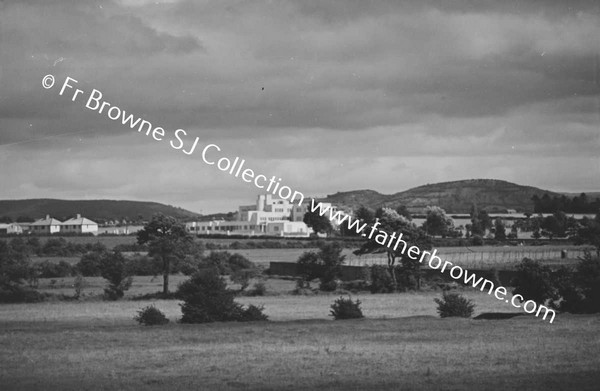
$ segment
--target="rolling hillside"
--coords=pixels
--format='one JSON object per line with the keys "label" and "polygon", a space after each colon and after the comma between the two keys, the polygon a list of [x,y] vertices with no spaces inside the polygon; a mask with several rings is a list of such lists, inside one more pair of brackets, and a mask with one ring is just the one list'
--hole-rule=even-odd
{"label": "rolling hillside", "polygon": [[361,205],[375,208],[386,206],[395,208],[400,205],[406,205],[412,213],[422,212],[428,205],[436,205],[442,207],[449,213],[469,213],[472,205],[476,204],[478,208],[493,212],[503,212],[509,209],[514,209],[520,212],[533,212],[533,204],[531,199],[534,194],[541,196],[547,192],[550,196],[561,195],[557,193],[529,186],[524,186],[500,180],[486,179],[472,179],[458,181],[429,184],[390,195],[385,195],[372,190],[365,190],[345,192],[340,192],[327,196],[323,201],[329,202],[340,205],[345,205],[354,209]]}
{"label": "rolling hillside", "polygon": [[47,199],[27,199],[23,200],[0,200],[0,216],[8,216],[14,221],[20,216],[26,216],[36,219],[49,215],[61,220],[80,214],[95,221],[110,220],[121,220],[125,217],[129,220],[138,220],[140,216],[145,220],[149,220],[154,213],[161,213],[185,220],[197,218],[201,215],[181,208],[154,202],[103,200],[69,200]]}

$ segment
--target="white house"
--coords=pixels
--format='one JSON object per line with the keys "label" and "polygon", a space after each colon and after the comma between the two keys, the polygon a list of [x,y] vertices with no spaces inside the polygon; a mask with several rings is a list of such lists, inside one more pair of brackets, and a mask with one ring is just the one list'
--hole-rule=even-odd
{"label": "white house", "polygon": [[52,218],[47,214],[46,217],[42,219],[36,221],[30,225],[30,233],[35,234],[52,234],[60,232],[62,222],[56,219]]}
{"label": "white house", "polygon": [[95,222],[84,217],[77,213],[77,216],[66,221],[61,224],[60,229],[61,233],[71,233],[78,234],[91,233],[97,236],[98,232],[98,224]]}
{"label": "white house", "polygon": [[0,235],[15,234],[20,234],[24,233],[22,228],[19,224],[11,223],[9,224],[0,224]]}

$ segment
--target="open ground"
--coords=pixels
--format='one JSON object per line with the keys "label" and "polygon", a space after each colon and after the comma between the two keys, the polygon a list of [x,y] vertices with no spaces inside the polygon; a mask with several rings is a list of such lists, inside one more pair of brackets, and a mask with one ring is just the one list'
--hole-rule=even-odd
{"label": "open ground", "polygon": [[[0,380],[4,389],[116,390],[215,389],[276,390],[287,389],[324,390],[413,389],[438,390],[493,389],[561,390],[568,389],[595,390],[600,380],[600,316],[559,314],[553,325],[527,314],[506,320],[443,319],[436,317],[433,299],[438,292],[381,295],[359,295],[367,319],[347,321],[328,320],[329,307],[336,295],[301,296],[283,295],[239,299],[243,303],[263,304],[272,322],[183,325],[175,322],[180,316],[178,301],[129,301],[113,302],[91,301],[0,305]],[[171,323],[165,326],[141,327],[131,319],[138,308],[153,303],[170,317]],[[491,311],[510,311],[509,307],[485,294],[473,291],[463,292],[477,304],[476,313]]]}

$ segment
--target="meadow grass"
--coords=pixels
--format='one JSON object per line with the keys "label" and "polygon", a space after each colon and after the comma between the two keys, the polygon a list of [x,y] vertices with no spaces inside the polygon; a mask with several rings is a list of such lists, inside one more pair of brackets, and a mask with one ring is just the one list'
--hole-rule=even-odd
{"label": "meadow grass", "polygon": [[[441,319],[426,314],[392,319],[374,319],[374,311],[361,320],[339,321],[315,319],[265,322],[189,325],[174,323],[155,327],[138,326],[130,318],[135,302],[95,303],[44,303],[51,308],[40,305],[2,306],[0,319],[0,377],[2,389],[79,390],[168,390],[191,389],[214,390],[230,389],[259,390],[369,390],[373,389],[476,390],[515,389],[540,390],[595,390],[600,380],[600,341],[597,335],[600,324],[599,316],[561,315],[560,321],[552,325],[527,315],[500,321],[481,321],[469,319]],[[320,306],[320,297],[296,298],[278,297],[280,308],[272,313],[288,313],[275,319],[311,317],[311,306]],[[420,311],[412,295],[375,295],[362,305],[366,309],[379,299],[382,307],[397,301]],[[168,302],[157,302],[158,307],[172,315]],[[400,316],[409,313],[404,310],[395,315]]]}

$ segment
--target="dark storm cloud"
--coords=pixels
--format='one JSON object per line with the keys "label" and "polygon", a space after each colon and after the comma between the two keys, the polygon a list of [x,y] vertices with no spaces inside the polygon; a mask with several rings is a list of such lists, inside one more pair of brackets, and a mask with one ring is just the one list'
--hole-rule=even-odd
{"label": "dark storm cloud", "polygon": [[[1,176],[11,179],[0,196],[106,196],[116,192],[124,197],[154,199],[214,210],[230,208],[220,194],[236,194],[236,201],[252,199],[257,191],[170,148],[84,107],[85,101],[71,102],[70,96],[58,96],[59,86],[47,91],[41,87],[41,77],[53,73],[59,82],[70,75],[87,94],[94,88],[102,92],[106,101],[170,131],[183,127],[203,143],[215,142],[231,155],[244,157],[258,170],[280,176],[307,193],[323,193],[369,187],[389,193],[425,183],[474,177],[498,178],[555,189],[600,187],[598,169],[600,106],[599,68],[600,30],[598,1],[223,1],[131,0],[92,2],[52,0],[48,1],[0,2],[0,145]],[[199,201],[200,193],[211,199]]]}

